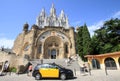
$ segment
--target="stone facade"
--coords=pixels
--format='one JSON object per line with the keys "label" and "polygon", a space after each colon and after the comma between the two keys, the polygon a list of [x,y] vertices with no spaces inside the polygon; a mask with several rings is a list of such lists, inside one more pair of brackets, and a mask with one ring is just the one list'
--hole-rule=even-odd
{"label": "stone facade", "polygon": [[[75,34],[74,29],[73,27],[69,27],[68,20],[65,16],[63,11],[61,11],[61,15],[57,18],[56,14],[56,10],[55,9],[53,4],[52,7],[50,11],[50,15],[49,17],[45,16],[45,10],[42,10],[42,11],[38,17],[36,21],[36,25],[33,25],[29,31],[29,25],[26,23],[23,27],[23,32],[19,34],[14,42],[14,44],[13,49],[12,49],[14,53],[19,56],[23,56],[24,58],[35,59],[57,59],[66,58],[68,57],[76,54],[75,45]],[[46,22],[46,18],[50,19],[50,20]],[[62,23],[59,22],[61,21]],[[58,24],[55,24],[56,23]]]}
{"label": "stone facade", "polygon": [[[5,64],[2,64],[6,61],[8,61],[10,63],[10,67],[14,67],[19,68],[17,67],[22,65],[25,66],[28,62],[28,60],[23,58],[22,56],[18,56],[12,53],[8,53],[4,51],[1,51],[0,49],[0,66],[3,67],[1,66]],[[2,69],[1,67],[0,70]]]}

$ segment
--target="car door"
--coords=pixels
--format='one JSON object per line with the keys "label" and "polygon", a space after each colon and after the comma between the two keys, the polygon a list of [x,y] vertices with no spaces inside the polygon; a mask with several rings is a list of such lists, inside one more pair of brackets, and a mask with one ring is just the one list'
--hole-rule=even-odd
{"label": "car door", "polygon": [[55,65],[51,65],[50,63],[49,68],[49,77],[51,77],[58,78],[59,76],[59,70]]}
{"label": "car door", "polygon": [[44,77],[49,77],[49,65],[47,64],[43,64],[40,69],[41,70],[39,70],[43,78]]}

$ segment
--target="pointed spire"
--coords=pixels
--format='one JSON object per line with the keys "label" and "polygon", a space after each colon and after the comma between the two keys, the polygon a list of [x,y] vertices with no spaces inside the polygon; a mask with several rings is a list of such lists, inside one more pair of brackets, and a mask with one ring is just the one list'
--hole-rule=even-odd
{"label": "pointed spire", "polygon": [[65,18],[64,10],[61,10],[60,16],[61,18]]}
{"label": "pointed spire", "polygon": [[61,14],[64,14],[64,10],[61,10]]}
{"label": "pointed spire", "polygon": [[52,8],[54,8],[54,3],[52,3]]}
{"label": "pointed spire", "polygon": [[44,16],[45,18],[45,13],[46,15],[45,10],[43,7],[42,10],[40,14],[40,16]]}
{"label": "pointed spire", "polygon": [[45,10],[46,9],[42,8],[42,12],[45,12]]}
{"label": "pointed spire", "polygon": [[54,8],[54,4],[52,2],[52,6],[50,10],[50,16],[56,17],[56,9]]}
{"label": "pointed spire", "polygon": [[36,21],[36,25],[40,26],[38,27],[40,28],[44,28],[44,26],[58,26],[56,27],[60,26],[65,28],[69,28],[69,23],[68,18],[64,12],[64,10],[61,10],[61,12],[59,16],[60,17],[57,17],[56,12],[56,10],[53,3],[52,4],[50,10],[50,15],[48,16],[46,15],[45,10],[46,9],[42,8],[41,12],[37,18]]}
{"label": "pointed spire", "polygon": [[66,28],[68,28],[69,27],[69,23],[68,16],[66,16]]}

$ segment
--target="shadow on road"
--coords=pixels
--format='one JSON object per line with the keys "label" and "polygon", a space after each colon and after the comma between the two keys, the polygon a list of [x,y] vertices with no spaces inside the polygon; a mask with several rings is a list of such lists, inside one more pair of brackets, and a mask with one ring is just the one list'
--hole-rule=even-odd
{"label": "shadow on road", "polygon": [[[43,81],[46,80],[54,80],[52,81],[61,80],[59,78],[42,78]],[[61,81],[73,80],[78,78],[76,77],[73,78],[64,80]],[[40,81],[42,80],[38,80],[36,81]]]}

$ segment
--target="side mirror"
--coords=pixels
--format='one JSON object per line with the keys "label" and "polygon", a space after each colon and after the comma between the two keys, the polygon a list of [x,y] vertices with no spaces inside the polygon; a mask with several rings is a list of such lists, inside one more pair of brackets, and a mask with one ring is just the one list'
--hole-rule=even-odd
{"label": "side mirror", "polygon": [[57,69],[58,69],[58,67],[54,67]]}

